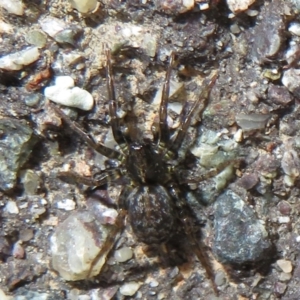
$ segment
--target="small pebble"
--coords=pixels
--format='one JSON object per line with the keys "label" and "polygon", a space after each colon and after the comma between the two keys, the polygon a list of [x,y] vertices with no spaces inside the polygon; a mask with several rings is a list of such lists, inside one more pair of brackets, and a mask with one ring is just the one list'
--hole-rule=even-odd
{"label": "small pebble", "polygon": [[157,299],[159,300],[168,299],[165,294],[166,293],[161,292],[157,295]]}
{"label": "small pebble", "polygon": [[241,31],[240,27],[236,24],[232,24],[230,27],[230,31],[234,34],[237,34],[241,32]]}
{"label": "small pebble", "polygon": [[38,207],[37,205],[33,205],[30,209],[30,212],[37,218],[41,215],[45,213],[46,211],[47,210],[43,207]]}
{"label": "small pebble", "polygon": [[156,292],[154,291],[150,291],[147,293],[151,296],[155,296],[156,294]]}
{"label": "small pebble", "polygon": [[53,38],[54,38],[56,34],[62,31],[68,27],[66,23],[60,19],[48,16],[48,17],[45,18],[39,21],[40,24],[43,31]]}
{"label": "small pebble", "polygon": [[34,233],[32,229],[21,229],[19,233],[19,239],[25,242],[26,242],[32,239],[34,235]]}
{"label": "small pebble", "polygon": [[215,278],[215,282],[217,286],[221,286],[222,285],[226,282],[226,278],[224,272],[220,271],[216,273]]}
{"label": "small pebble", "polygon": [[107,208],[107,209],[103,211],[100,215],[100,219],[98,220],[102,223],[100,224],[109,224],[113,225],[117,222],[116,221],[118,214],[118,212],[114,209]]}
{"label": "small pebble", "polygon": [[140,284],[136,282],[132,281],[127,283],[126,283],[120,287],[120,293],[125,296],[133,296],[138,290],[140,286]]}
{"label": "small pebble", "polygon": [[169,277],[173,279],[179,274],[179,268],[178,267],[174,267],[169,274]]}
{"label": "small pebble", "polygon": [[198,3],[200,11],[201,10],[205,10],[209,9],[209,4],[204,2],[203,3],[199,2],[201,3]]}
{"label": "small pebble", "polygon": [[267,114],[237,114],[235,117],[237,123],[243,130],[244,131],[248,131],[261,129],[265,128],[266,125],[268,120],[270,119],[271,115]]}
{"label": "small pebble", "polygon": [[40,201],[41,204],[43,205],[47,205],[48,203],[48,201],[44,198],[43,197]]}
{"label": "small pebble", "polygon": [[295,178],[299,177],[299,173],[300,161],[299,157],[296,151],[292,149],[285,151],[283,154],[281,162],[281,166],[285,174],[293,178]]}
{"label": "small pebble", "polygon": [[26,105],[30,107],[34,107],[38,105],[41,99],[40,94],[35,93],[35,94],[26,95],[24,98],[24,101]]}
{"label": "small pebble", "polygon": [[28,169],[20,172],[20,177],[21,181],[23,184],[24,190],[27,195],[34,195],[36,194],[39,187],[40,181],[40,179],[37,173],[36,173],[32,170]]}
{"label": "small pebble", "polygon": [[150,287],[153,288],[158,286],[159,284],[159,282],[155,280],[151,280],[149,284]]}
{"label": "small pebble", "polygon": [[242,142],[243,140],[243,131],[240,129],[238,129],[234,135],[234,140],[237,142]]}
{"label": "small pebble", "polygon": [[291,211],[291,207],[289,203],[288,202],[283,200],[284,201],[280,201],[278,204],[278,208],[280,213],[287,216],[290,215]]}
{"label": "small pebble", "polygon": [[279,86],[272,84],[270,84],[268,90],[268,99],[276,104],[282,105],[286,105],[292,101],[292,97],[287,88],[283,86]]}
{"label": "small pebble", "polygon": [[131,259],[133,255],[132,249],[128,247],[124,247],[115,251],[114,256],[116,260],[116,261],[120,262],[124,262]]}
{"label": "small pebble", "polygon": [[284,273],[291,273],[293,268],[292,265],[291,261],[283,259],[281,259],[276,261],[277,264]]}
{"label": "small pebble", "polygon": [[12,253],[13,257],[19,259],[23,259],[25,256],[25,251],[19,240],[18,242],[16,242],[13,246]]}
{"label": "small pebble", "polygon": [[0,33],[5,33],[9,34],[13,33],[13,27],[12,25],[5,22],[1,20],[0,21]]}
{"label": "small pebble", "polygon": [[85,90],[78,87],[73,87],[74,83],[73,79],[69,76],[57,76],[55,80],[55,85],[45,88],[44,94],[47,98],[56,103],[66,106],[78,108],[86,111],[91,110],[94,105],[94,100],[91,94]]}
{"label": "small pebble", "polygon": [[33,30],[29,32],[28,33],[25,37],[25,38],[28,43],[40,48],[44,47],[45,46],[47,41],[47,37],[44,32],[43,32],[39,30]]}
{"label": "small pebble", "polygon": [[76,36],[78,32],[76,29],[77,28],[68,28],[66,29],[61,31],[57,33],[54,37],[54,38],[58,43],[63,44],[69,44],[74,46],[75,48],[76,46],[76,41],[75,36]]}
{"label": "small pebble", "polygon": [[290,280],[292,276],[292,275],[291,273],[287,273],[281,272],[279,275],[279,280],[285,282]]}
{"label": "small pebble", "polygon": [[289,25],[288,29],[290,32],[298,36],[300,36],[300,24],[297,22],[293,22]]}
{"label": "small pebble", "polygon": [[245,12],[248,16],[253,17],[257,16],[259,13],[259,11],[257,10],[247,9]]}
{"label": "small pebble", "polygon": [[[112,231],[117,227],[109,226],[104,226],[99,223],[96,215],[89,211],[85,210],[76,210],[69,214],[66,220],[56,226],[55,231],[51,238],[52,266],[65,280],[72,281],[82,280],[94,276],[98,275],[106,261],[108,253],[111,249],[112,245],[107,245],[105,244]],[[118,232],[115,237],[117,240],[120,234]]]}
{"label": "small pebble", "polygon": [[71,65],[73,65],[77,63],[84,58],[80,55],[81,54],[70,52],[72,53],[68,53],[64,54],[63,58],[65,63],[70,66]]}
{"label": "small pebble", "polygon": [[99,5],[98,1],[96,0],[70,0],[72,7],[79,11],[81,13],[88,13],[93,11],[96,10]]}
{"label": "small pebble", "polygon": [[238,185],[242,187],[247,190],[249,190],[253,188],[259,181],[258,175],[254,173],[250,173],[252,174],[244,174],[238,181]]}
{"label": "small pebble", "polygon": [[76,207],[76,202],[71,199],[64,199],[64,200],[57,202],[57,207],[58,209],[62,209],[68,211],[74,210]]}
{"label": "small pebble", "polygon": [[284,294],[285,290],[286,292],[287,286],[285,283],[280,282],[276,282],[275,285],[275,289],[274,287],[275,292],[277,292],[279,294]]}
{"label": "small pebble", "polygon": [[7,12],[17,15],[23,15],[24,11],[24,7],[22,1],[20,0],[0,0],[0,7],[4,8]]}
{"label": "small pebble", "polygon": [[278,219],[278,223],[283,224],[291,223],[290,222],[290,217],[286,216],[279,216]]}
{"label": "small pebble", "polygon": [[6,211],[11,214],[17,214],[19,213],[19,209],[16,203],[16,202],[9,200],[11,201],[8,201],[5,207]]}
{"label": "small pebble", "polygon": [[29,47],[29,48],[4,56],[3,55],[0,59],[0,69],[11,71],[21,70],[23,67],[29,65],[34,62],[40,57],[40,53],[37,47]]}
{"label": "small pebble", "polygon": [[234,13],[238,13],[247,10],[251,4],[252,4],[256,1],[254,0],[227,0],[227,2],[229,9]]}
{"label": "small pebble", "polygon": [[299,92],[299,87],[300,71],[299,69],[295,69],[291,68],[292,69],[289,69],[284,72],[281,80],[283,85],[292,93],[293,93],[297,96]]}

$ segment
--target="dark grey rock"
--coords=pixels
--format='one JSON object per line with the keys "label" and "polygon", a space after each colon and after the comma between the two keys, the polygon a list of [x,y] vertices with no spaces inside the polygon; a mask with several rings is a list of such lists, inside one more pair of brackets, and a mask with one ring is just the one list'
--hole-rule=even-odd
{"label": "dark grey rock", "polygon": [[215,204],[215,222],[214,220],[215,235],[213,249],[214,254],[221,263],[239,266],[253,264],[257,263],[264,259],[271,247],[271,243],[268,237],[268,234],[262,221],[257,218],[252,208],[251,208],[235,193],[229,190],[218,197],[218,198]]}
{"label": "dark grey rock", "polygon": [[250,173],[252,174],[244,174],[238,181],[238,185],[247,190],[249,190],[253,188],[259,181],[258,175],[254,173]]}
{"label": "dark grey rock", "polygon": [[258,62],[263,63],[275,58],[278,54],[281,47],[284,41],[283,34],[285,28],[284,17],[282,13],[285,9],[283,7],[284,3],[280,1],[274,1],[264,6],[261,13],[261,23],[256,26],[253,33],[254,41],[253,39],[252,52],[253,56],[257,59]]}
{"label": "dark grey rock", "polygon": [[268,99],[269,101],[279,105],[286,105],[292,101],[292,98],[286,87],[280,86],[278,86],[271,84],[268,90]]}
{"label": "dark grey rock", "polygon": [[11,189],[15,186],[18,172],[20,168],[27,160],[36,141],[34,137],[33,132],[29,126],[18,120],[10,119],[2,119],[0,122],[0,183],[0,190],[7,191]]}

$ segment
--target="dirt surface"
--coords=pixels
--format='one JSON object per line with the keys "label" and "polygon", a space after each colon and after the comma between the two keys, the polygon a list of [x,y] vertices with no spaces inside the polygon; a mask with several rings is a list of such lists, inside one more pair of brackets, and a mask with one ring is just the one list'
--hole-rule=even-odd
{"label": "dirt surface", "polygon": [[[197,299],[300,299],[299,223],[299,119],[299,67],[300,5],[298,1],[254,1],[250,9],[234,14],[229,10],[225,1],[211,1],[208,9],[201,10],[207,2],[201,1],[188,11],[180,1],[103,1],[95,11],[81,14],[66,0],[24,1],[25,11],[20,15],[14,15],[1,8],[1,19],[9,28],[0,23],[0,58],[28,47],[38,47],[39,56],[31,63],[22,65],[17,71],[0,63],[0,111],[1,121],[9,119],[19,122],[33,131],[33,141],[26,145],[17,138],[24,152],[15,150],[16,138],[5,138],[18,136],[18,128],[9,131],[0,126],[0,165],[9,166],[14,162],[9,178],[5,166],[1,172],[1,184],[0,287],[9,299]],[[186,200],[194,211],[202,228],[202,240],[214,270],[214,280],[220,295],[214,295],[211,281],[186,240],[172,241],[172,251],[167,254],[162,248],[148,246],[138,241],[127,222],[124,230],[110,254],[101,274],[92,279],[76,281],[66,281],[52,268],[50,240],[58,225],[76,210],[91,209],[90,199],[97,193],[115,204],[123,184],[100,188],[100,192],[89,189],[84,185],[65,182],[58,178],[59,171],[72,169],[81,175],[90,176],[107,166],[101,154],[95,154],[57,115],[44,95],[45,87],[52,86],[56,76],[71,76],[77,86],[90,92],[96,104],[90,112],[67,107],[64,111],[98,142],[114,147],[110,126],[105,71],[105,49],[111,49],[117,97],[121,108],[119,114],[129,115],[130,107],[134,109],[134,118],[128,119],[131,126],[141,128],[144,138],[152,137],[151,126],[157,115],[162,87],[172,50],[176,57],[170,81],[175,93],[170,100],[169,121],[174,131],[178,126],[180,109],[185,100],[193,102],[198,98],[205,78],[218,74],[203,116],[196,116],[187,134],[184,150],[178,156],[188,156],[186,163],[190,173],[197,177],[199,169],[205,173],[228,160],[240,159],[223,178],[216,177],[190,185],[191,192],[186,194]],[[246,206],[236,223],[230,213],[223,223],[214,217],[227,215],[214,203],[228,190],[234,191],[238,205]],[[133,251],[133,257],[125,262],[116,262],[114,250],[127,246]],[[124,291],[130,282],[137,291],[131,296]],[[260,229],[259,241],[246,239]],[[242,227],[250,217],[254,223],[249,222],[242,233],[236,228]],[[226,242],[231,236],[235,237],[235,246]],[[29,154],[25,163],[18,157]],[[238,250],[248,248],[249,252],[241,254]]]}

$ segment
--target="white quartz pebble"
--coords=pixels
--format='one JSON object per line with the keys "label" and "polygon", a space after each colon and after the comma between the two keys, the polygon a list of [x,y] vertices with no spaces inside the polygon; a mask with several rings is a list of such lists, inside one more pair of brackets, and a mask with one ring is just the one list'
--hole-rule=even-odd
{"label": "white quartz pebble", "polygon": [[13,214],[17,214],[19,213],[19,209],[16,203],[17,202],[12,201],[8,201],[6,204],[5,208],[8,213]]}
{"label": "white quartz pebble", "polygon": [[55,79],[55,86],[59,86],[65,88],[71,88],[75,86],[75,84],[73,78],[69,76],[57,76]]}
{"label": "white quartz pebble", "polygon": [[68,76],[58,76],[55,80],[55,85],[45,88],[44,94],[47,98],[56,103],[66,106],[78,108],[87,111],[92,109],[94,104],[94,100],[92,96],[89,92],[78,87],[74,87],[74,82],[72,78]]}
{"label": "white quartz pebble", "polygon": [[11,71],[20,70],[25,66],[30,64],[34,62],[40,57],[40,53],[37,47],[30,47],[23,50],[3,56],[0,59],[0,69],[8,70]]}
{"label": "white quartz pebble", "polygon": [[128,247],[125,247],[121,248],[115,251],[114,255],[115,259],[119,262],[123,262],[127,261],[132,258],[133,254],[132,250]]}
{"label": "white quartz pebble", "polygon": [[126,283],[122,286],[120,288],[120,293],[125,296],[132,296],[136,293],[140,286],[140,284],[136,282],[132,281],[127,283]]}
{"label": "white quartz pebble", "polygon": [[300,23],[296,22],[292,22],[289,26],[288,29],[290,32],[298,36],[300,36]]}

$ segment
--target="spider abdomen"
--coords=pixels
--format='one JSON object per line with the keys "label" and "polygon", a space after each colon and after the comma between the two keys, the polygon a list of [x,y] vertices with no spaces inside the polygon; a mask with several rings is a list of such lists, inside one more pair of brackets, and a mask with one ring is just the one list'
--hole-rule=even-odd
{"label": "spider abdomen", "polygon": [[168,240],[173,235],[176,219],[175,209],[173,200],[166,189],[162,186],[157,184],[158,185],[145,185],[134,188],[127,199],[127,206],[130,223],[135,234],[140,241],[149,244],[159,244]]}

